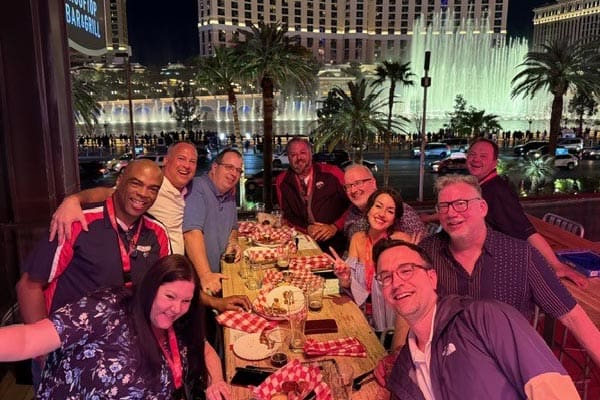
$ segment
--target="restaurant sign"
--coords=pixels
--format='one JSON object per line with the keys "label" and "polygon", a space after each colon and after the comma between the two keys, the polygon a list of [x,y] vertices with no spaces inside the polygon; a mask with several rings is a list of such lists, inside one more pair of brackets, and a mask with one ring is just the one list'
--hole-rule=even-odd
{"label": "restaurant sign", "polygon": [[65,0],[65,17],[69,46],[79,52],[89,56],[99,56],[107,53],[105,31],[105,13],[104,0]]}

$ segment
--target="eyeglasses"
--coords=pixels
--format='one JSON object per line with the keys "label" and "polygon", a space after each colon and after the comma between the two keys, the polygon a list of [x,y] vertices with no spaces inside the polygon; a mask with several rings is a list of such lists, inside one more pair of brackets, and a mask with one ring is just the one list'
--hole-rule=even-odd
{"label": "eyeglasses", "polygon": [[344,187],[345,191],[349,191],[353,188],[355,188],[359,189],[363,187],[365,183],[366,183],[372,180],[374,178],[364,178],[366,179],[361,179],[351,183],[345,184],[344,183]]}
{"label": "eyeglasses", "polygon": [[376,277],[377,282],[382,286],[389,286],[392,284],[394,276],[403,280],[404,281],[410,280],[413,276],[416,269],[420,269],[427,270],[431,269],[430,266],[421,265],[412,263],[406,263],[404,264],[400,264],[395,270],[391,271],[384,271],[377,274]]}
{"label": "eyeglasses", "polygon": [[435,208],[438,213],[444,214],[448,213],[450,207],[451,205],[455,212],[461,213],[467,211],[469,206],[469,202],[476,200],[481,200],[480,196],[472,199],[460,199],[450,202],[443,202],[435,204]]}
{"label": "eyeglasses", "polygon": [[232,173],[236,172],[241,175],[243,173],[243,169],[241,168],[239,168],[234,165],[227,163],[217,163],[220,165],[224,167],[227,172]]}

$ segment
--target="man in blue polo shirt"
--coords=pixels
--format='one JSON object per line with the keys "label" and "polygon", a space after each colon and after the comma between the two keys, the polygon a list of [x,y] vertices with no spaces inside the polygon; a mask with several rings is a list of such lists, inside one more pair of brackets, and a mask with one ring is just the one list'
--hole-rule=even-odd
{"label": "man in blue polo shirt", "polygon": [[237,212],[235,196],[235,188],[242,172],[243,162],[242,156],[238,151],[231,149],[226,149],[216,157],[207,173],[194,179],[191,184],[185,207],[183,226],[185,247],[186,253],[194,265],[199,275],[203,290],[209,293],[218,293],[221,289],[221,279],[227,279],[226,275],[220,274],[220,257],[228,248],[236,251],[236,260],[240,257],[237,241]]}

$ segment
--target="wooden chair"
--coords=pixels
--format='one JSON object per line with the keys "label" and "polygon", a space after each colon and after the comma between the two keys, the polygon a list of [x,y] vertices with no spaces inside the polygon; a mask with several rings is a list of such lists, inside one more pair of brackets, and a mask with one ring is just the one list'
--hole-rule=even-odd
{"label": "wooden chair", "polygon": [[572,233],[581,237],[582,239],[584,236],[584,229],[583,225],[577,222],[558,215],[551,213],[546,213],[542,219],[546,222],[559,227],[562,229]]}

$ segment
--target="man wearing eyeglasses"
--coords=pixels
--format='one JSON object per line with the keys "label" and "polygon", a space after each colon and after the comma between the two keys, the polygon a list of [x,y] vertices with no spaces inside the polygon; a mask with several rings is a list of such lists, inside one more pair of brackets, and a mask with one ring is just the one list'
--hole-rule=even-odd
{"label": "man wearing eyeglasses", "polygon": [[536,304],[547,314],[561,321],[564,326],[569,329],[596,363],[600,366],[600,333],[588,316],[562,284],[543,256],[527,242],[508,236],[489,228],[485,220],[488,208],[476,178],[472,176],[451,175],[439,178],[436,182],[438,197],[436,207],[444,233],[424,239],[421,244],[431,258],[438,277],[438,293],[442,296],[449,294],[465,295],[478,299],[495,299],[513,306],[527,318],[531,318]]}
{"label": "man wearing eyeglasses", "polygon": [[204,291],[215,294],[221,291],[221,279],[227,279],[226,275],[220,274],[220,256],[227,251],[236,251],[236,262],[241,256],[239,247],[237,243],[237,212],[235,194],[235,188],[241,176],[243,164],[243,158],[237,150],[231,149],[224,149],[214,160],[209,171],[202,176],[194,178],[191,184],[185,206],[183,228],[186,253],[196,268]]}
{"label": "man wearing eyeglasses", "polygon": [[580,286],[587,286],[587,279],[572,268],[560,261],[544,237],[538,233],[525,214],[518,197],[514,191],[509,185],[496,171],[499,151],[498,146],[495,142],[484,138],[479,138],[471,145],[467,154],[467,166],[470,174],[477,178],[481,187],[483,197],[488,204],[489,208],[486,221],[490,227],[515,238],[525,240],[537,249],[544,257],[560,277],[568,279]]}
{"label": "man wearing eyeglasses", "polygon": [[347,242],[343,232],[344,222],[349,203],[343,188],[343,172],[335,166],[312,162],[312,151],[310,143],[306,140],[301,138],[292,138],[287,145],[287,150],[290,166],[286,172],[278,175],[275,183],[278,200],[282,210],[284,219],[298,230],[307,234],[315,240],[323,250],[327,250],[330,246],[342,254],[346,250]]}
{"label": "man wearing eyeglasses", "polygon": [[[492,300],[476,300],[454,295],[439,297],[436,292],[438,277],[427,254],[421,247],[398,240],[385,239],[378,242],[373,251],[378,270],[376,277],[382,288],[385,299],[410,326],[407,343],[400,352],[387,381],[393,399],[411,400],[416,399],[485,399],[489,400],[520,399],[580,399],[571,379],[541,338],[515,309],[505,304]],[[466,205],[462,202],[455,202],[455,206],[461,209]]]}
{"label": "man wearing eyeglasses", "polygon": [[[352,164],[345,169],[344,174],[344,189],[349,199],[353,203],[349,207],[344,226],[344,233],[349,240],[354,233],[368,229],[368,222],[365,213],[367,202],[370,195],[377,190],[377,183],[370,169],[363,165],[357,164]],[[403,202],[403,213],[401,218],[394,228],[395,231],[399,231],[410,234],[420,234],[424,236],[426,233],[426,228],[416,211],[407,203]]]}

